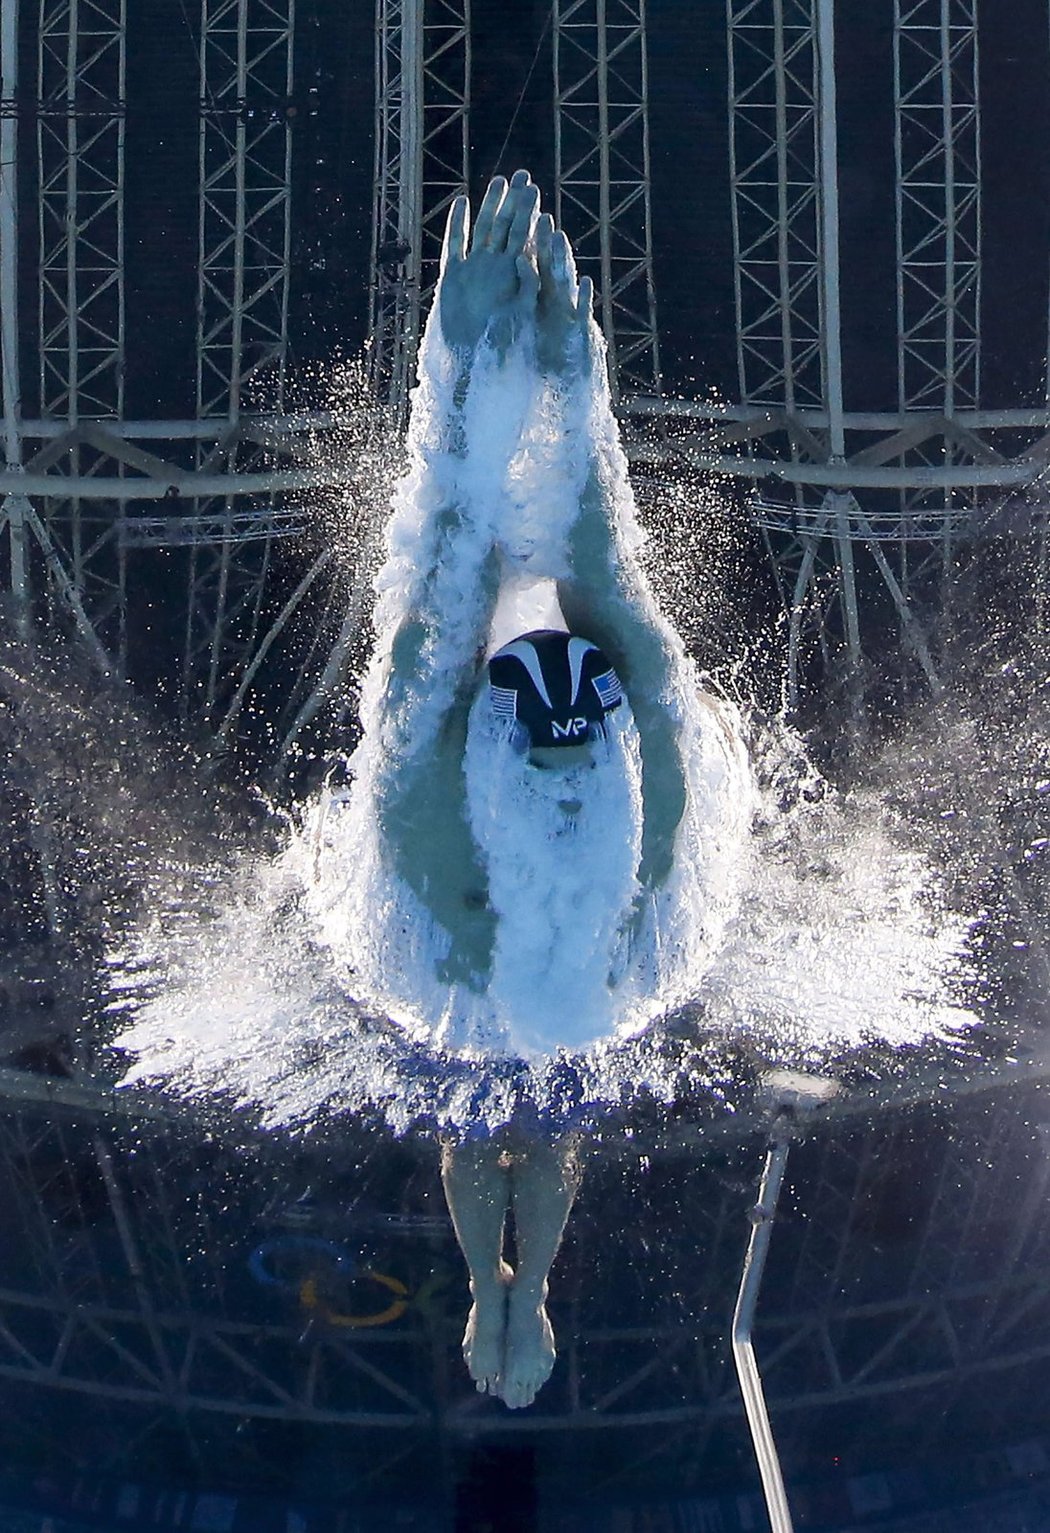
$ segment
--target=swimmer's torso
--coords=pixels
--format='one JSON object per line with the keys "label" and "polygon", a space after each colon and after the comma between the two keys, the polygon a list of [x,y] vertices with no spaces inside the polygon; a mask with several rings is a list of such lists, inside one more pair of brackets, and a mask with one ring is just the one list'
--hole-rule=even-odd
{"label": "swimmer's torso", "polygon": [[[641,813],[637,746],[627,708],[591,745],[566,744],[530,749],[510,744],[507,716],[494,708],[483,666],[459,694],[427,759],[406,765],[382,815],[384,834],[398,871],[446,932],[450,946],[438,965],[442,982],[478,993],[507,990],[511,970],[533,974],[533,989],[555,984],[564,995],[597,976],[599,1008],[605,1016],[610,975],[617,966],[619,935],[635,897]],[[494,616],[487,652],[489,658],[525,631],[567,631],[552,581],[506,583]]]}

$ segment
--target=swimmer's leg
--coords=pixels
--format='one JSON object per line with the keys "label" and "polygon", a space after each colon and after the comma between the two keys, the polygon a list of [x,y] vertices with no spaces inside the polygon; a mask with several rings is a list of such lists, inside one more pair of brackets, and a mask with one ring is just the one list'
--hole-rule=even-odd
{"label": "swimmer's leg", "polygon": [[463,1340],[463,1353],[467,1368],[480,1393],[498,1393],[503,1373],[508,1286],[513,1274],[503,1259],[504,1226],[510,1199],[510,1177],[507,1160],[498,1142],[490,1140],[454,1145],[447,1141],[442,1152],[442,1180],[456,1235],[469,1270],[472,1304]]}
{"label": "swimmer's leg", "polygon": [[551,1143],[533,1142],[514,1156],[510,1175],[518,1262],[508,1297],[506,1357],[499,1393],[510,1409],[528,1406],[551,1374],[556,1354],[554,1336],[545,1306],[548,1290],[548,1276],[581,1180],[578,1136],[568,1135]]}

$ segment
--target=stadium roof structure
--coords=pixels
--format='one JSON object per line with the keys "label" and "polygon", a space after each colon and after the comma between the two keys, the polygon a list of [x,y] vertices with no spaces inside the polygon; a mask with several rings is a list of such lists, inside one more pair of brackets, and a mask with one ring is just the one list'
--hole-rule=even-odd
{"label": "stadium roof structure", "polygon": [[[203,0],[194,16],[167,6],[177,147],[192,235],[190,260],[172,259],[138,112],[158,76],[122,0],[0,0],[0,297],[5,465],[0,470],[0,553],[16,630],[77,632],[99,673],[138,676],[159,648],[182,714],[219,746],[235,740],[255,706],[274,728],[267,763],[279,775],[305,728],[336,705],[362,632],[375,505],[360,473],[396,440],[449,199],[478,180],[471,127],[481,63],[472,0],[379,0],[374,18],[375,92],[362,135],[372,234],[367,332],[372,393],[346,416],[294,388],[297,232],[315,194],[304,161],[317,127],[299,51],[327,35],[324,9],[282,0]],[[766,1135],[761,1117],[666,1114],[653,1125],[612,1125],[595,1155],[555,1278],[554,1311],[564,1359],[533,1411],[515,1416],[471,1393],[456,1356],[466,1294],[429,1144],[349,1123],[315,1143],[280,1141],[47,1066],[0,1075],[5,1240],[0,1243],[0,1368],[25,1462],[51,1463],[73,1424],[92,1471],[278,1490],[308,1461],[336,1497],[393,1494],[408,1469],[442,1487],[470,1445],[542,1444],[542,1494],[612,1505],[651,1485],[715,1494],[757,1484],[727,1340]],[[895,0],[884,85],[894,172],[887,180],[893,299],[891,387],[870,409],[850,409],[858,358],[849,340],[840,122],[849,109],[833,0],[731,0],[720,33],[735,388],[717,403],[667,386],[671,304],[656,312],[662,253],[654,180],[667,114],[653,85],[658,25],[640,0],[555,0],[535,25],[535,59],[549,65],[555,207],[596,280],[614,387],[638,476],[713,473],[748,485],[790,623],[790,689],[800,690],[807,644],[824,644],[830,667],[860,668],[869,587],[888,597],[911,655],[934,691],[942,673],[925,615],[960,546],[1007,524],[1046,550],[1041,494],[1050,430],[1046,387],[988,407],[981,391],[986,326],[984,116],[974,0]],[[890,1090],[849,1091],[794,1149],[754,1335],[789,1485],[1026,1440],[1046,1424],[1050,1328],[1044,1068],[1035,1045],[994,1069],[937,1060]],[[184,363],[169,365],[164,321],[147,327],[144,294],[169,281],[190,295]],[[344,565],[318,507],[335,508],[361,558]],[[161,644],[136,617],[154,595],[166,611]],[[1032,622],[1044,624],[1046,589],[1036,588]]]}

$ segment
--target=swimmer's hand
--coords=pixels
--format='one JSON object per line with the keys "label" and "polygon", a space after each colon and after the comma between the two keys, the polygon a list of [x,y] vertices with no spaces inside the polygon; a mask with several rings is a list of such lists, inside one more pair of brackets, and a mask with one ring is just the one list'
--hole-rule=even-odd
{"label": "swimmer's hand", "polygon": [[462,195],[452,203],[446,228],[437,298],[441,332],[449,348],[472,353],[487,332],[498,350],[505,350],[535,311],[539,279],[529,249],[540,196],[525,170],[518,170],[509,183],[499,175],[489,183],[471,234],[468,199]]}
{"label": "swimmer's hand", "polygon": [[594,359],[594,350],[591,339],[592,282],[588,276],[578,280],[571,244],[563,231],[556,229],[550,214],[542,214],[536,223],[535,247],[539,284],[536,307],[537,360],[542,370],[553,378],[566,379],[586,375]]}

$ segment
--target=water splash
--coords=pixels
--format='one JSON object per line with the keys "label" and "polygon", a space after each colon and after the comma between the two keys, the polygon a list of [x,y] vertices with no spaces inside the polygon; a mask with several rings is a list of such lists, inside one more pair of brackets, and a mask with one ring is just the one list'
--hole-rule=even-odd
{"label": "water splash", "polygon": [[881,800],[845,800],[822,785],[793,737],[778,729],[766,751],[777,756],[777,769],[760,784],[740,901],[691,997],[634,1038],[604,1040],[571,1063],[559,1055],[500,1065],[435,1046],[428,1029],[406,1008],[397,1019],[365,1002],[318,932],[311,909],[315,822],[293,831],[283,854],[263,859],[246,855],[239,870],[200,892],[198,917],[171,927],[159,910],[148,927],[110,954],[115,1006],[125,1022],[117,1043],[135,1054],[126,1082],[162,1081],[190,1098],[219,1094],[238,1107],[251,1107],[267,1126],[309,1125],[343,1112],[377,1112],[398,1133],[420,1124],[471,1131],[497,1126],[525,1106],[551,1123],[599,1121],[611,1107],[671,1101],[683,1092],[733,1102],[741,1050],[749,1058],[819,1067],[829,1059],[882,1042],[892,1047],[955,1034],[974,1018],[961,983],[970,918],[944,910],[929,862],[907,845]]}
{"label": "water splash", "polygon": [[[638,564],[641,539],[614,417],[603,382],[554,391],[539,378],[525,347],[483,355],[463,396],[455,360],[430,326],[413,413],[408,470],[397,489],[375,609],[376,648],[360,693],[364,739],[350,764],[351,788],[326,790],[307,807],[278,857],[251,859],[170,939],[162,921],[111,955],[114,975],[134,974],[146,993],[118,998],[135,1016],[115,1041],[136,1056],[126,1080],[165,1080],[189,1095],[220,1091],[274,1124],[307,1124],[336,1111],[378,1109],[397,1131],[421,1121],[467,1130],[496,1124],[527,1107],[556,1124],[644,1094],[668,1101],[681,1086],[684,1059],[667,1037],[746,1039],[765,1053],[806,1059],[876,1037],[892,1044],[953,1030],[968,1018],[955,983],[969,922],[940,906],[933,874],[921,854],[907,847],[876,804],[843,803],[819,783],[798,743],[782,730],[768,733],[754,777],[738,709],[703,692],[678,636],[657,611]],[[486,709],[459,695],[485,651],[495,587],[511,579],[548,584],[571,574],[569,552],[595,496],[611,513],[610,542],[593,556],[607,591],[606,618],[650,635],[634,680],[636,702],[648,686],[681,739],[687,791],[670,874],[654,895],[638,889],[642,788],[636,725],[625,710],[617,717],[585,789],[571,774],[525,780]],[[433,803],[434,777],[446,770],[483,859],[455,840],[454,817],[416,821],[450,883],[465,928],[495,929],[487,983],[455,966],[451,932],[421,895],[391,856],[388,805],[414,774]],[[694,1052],[688,1067],[714,1094],[727,1092],[728,1066]],[[465,716],[463,748],[450,753],[442,733],[458,705]],[[479,866],[488,897],[471,900]],[[414,645],[412,666],[394,651]]]}

